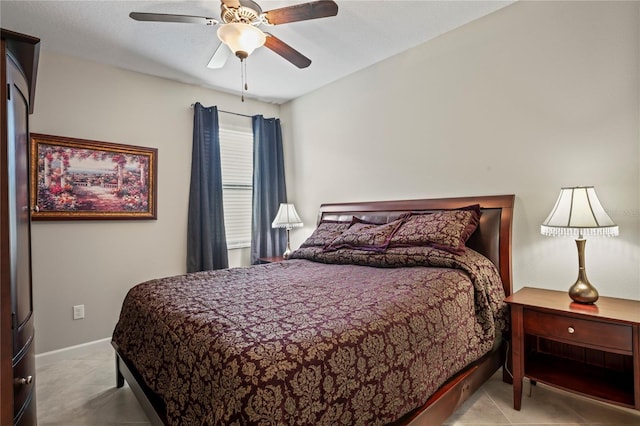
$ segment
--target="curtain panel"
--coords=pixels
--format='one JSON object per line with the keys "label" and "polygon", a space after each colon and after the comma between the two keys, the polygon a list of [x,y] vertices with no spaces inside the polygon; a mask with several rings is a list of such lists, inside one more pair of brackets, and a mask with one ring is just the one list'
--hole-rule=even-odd
{"label": "curtain panel", "polygon": [[187,240],[187,272],[193,272],[217,269],[223,269],[228,267],[228,257],[224,221],[223,197],[220,154],[218,111],[216,107],[204,107],[197,102],[194,106],[194,119],[191,176],[189,199]]}
{"label": "curtain panel", "polygon": [[281,128],[279,119],[273,118],[265,119],[262,115],[252,116],[254,140],[253,201],[252,223],[251,264],[257,264],[260,257],[268,257],[282,255],[286,248],[286,237],[285,230],[280,228],[272,229],[271,224],[277,213],[280,203],[287,203]]}

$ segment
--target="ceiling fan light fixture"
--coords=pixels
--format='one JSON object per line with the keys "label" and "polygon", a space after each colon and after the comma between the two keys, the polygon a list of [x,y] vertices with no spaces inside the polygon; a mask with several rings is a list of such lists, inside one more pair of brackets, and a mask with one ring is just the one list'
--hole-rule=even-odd
{"label": "ceiling fan light fixture", "polygon": [[257,48],[263,46],[266,40],[265,34],[259,29],[249,24],[243,23],[229,23],[223,25],[217,30],[217,34],[220,40],[227,45],[234,54],[241,59],[245,59]]}

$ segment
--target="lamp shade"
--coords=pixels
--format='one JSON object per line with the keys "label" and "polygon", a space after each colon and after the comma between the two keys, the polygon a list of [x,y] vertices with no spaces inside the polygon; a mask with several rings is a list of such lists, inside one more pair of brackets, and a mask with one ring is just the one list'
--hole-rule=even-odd
{"label": "lamp shade", "polygon": [[255,49],[264,45],[266,38],[265,34],[259,29],[251,25],[243,23],[230,23],[222,25],[217,31],[217,34],[220,40],[227,45],[234,54],[243,60],[250,55]]}
{"label": "lamp shade", "polygon": [[620,231],[606,212],[599,201],[593,186],[583,187],[563,187],[553,209],[541,226],[541,234],[551,236],[577,236],[581,238],[585,236],[617,236]]}
{"label": "lamp shade", "polygon": [[279,209],[275,218],[272,223],[272,228],[285,228],[290,229],[296,227],[302,227],[303,224],[293,204],[289,203],[280,203]]}

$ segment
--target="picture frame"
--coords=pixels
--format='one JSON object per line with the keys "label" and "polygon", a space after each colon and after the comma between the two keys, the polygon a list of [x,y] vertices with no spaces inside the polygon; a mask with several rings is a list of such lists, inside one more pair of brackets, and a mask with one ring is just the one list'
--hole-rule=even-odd
{"label": "picture frame", "polygon": [[151,148],[73,138],[32,133],[30,148],[30,187],[32,220],[106,220],[157,219],[157,148]]}

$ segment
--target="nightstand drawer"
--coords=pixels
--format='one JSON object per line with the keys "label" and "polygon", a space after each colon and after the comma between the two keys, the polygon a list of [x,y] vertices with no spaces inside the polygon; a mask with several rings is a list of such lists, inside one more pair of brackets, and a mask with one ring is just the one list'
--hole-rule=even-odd
{"label": "nightstand drawer", "polygon": [[574,343],[582,346],[587,345],[597,348],[607,348],[626,353],[632,353],[632,327],[630,326],[595,321],[591,321],[525,309],[524,314],[524,332],[529,334],[570,343]]}

